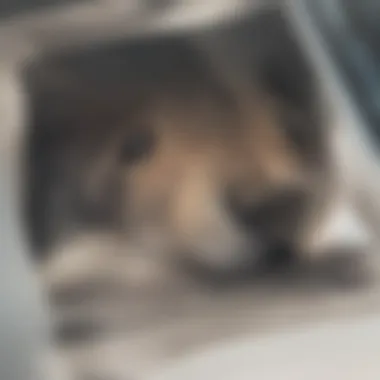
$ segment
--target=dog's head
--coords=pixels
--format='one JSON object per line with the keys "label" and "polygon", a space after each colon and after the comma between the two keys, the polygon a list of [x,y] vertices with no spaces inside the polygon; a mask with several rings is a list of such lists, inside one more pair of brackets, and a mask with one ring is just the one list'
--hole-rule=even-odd
{"label": "dog's head", "polygon": [[[99,70],[88,82],[88,73],[79,71],[72,78],[65,70],[51,73],[43,68],[44,85],[31,84],[36,94],[35,128],[32,137],[32,156],[39,179],[33,181],[32,193],[39,197],[34,214],[45,213],[35,225],[44,225],[37,235],[39,241],[65,230],[111,230],[120,234],[129,246],[138,246],[154,255],[158,252],[175,253],[174,257],[184,257],[217,270],[227,271],[232,268],[244,267],[278,244],[294,245],[302,231],[310,202],[317,193],[324,154],[323,133],[311,108],[296,107],[291,94],[287,94],[286,83],[274,76],[270,77],[265,86],[257,82],[241,90],[229,88],[195,51],[186,44],[176,42],[154,48],[129,50],[122,77],[104,82]],[[120,65],[120,57],[115,62]]]}
{"label": "dog's head", "polygon": [[225,269],[246,264],[255,259],[273,244],[293,242],[303,221],[303,214],[309,198],[315,189],[316,176],[285,130],[278,110],[272,100],[257,96],[217,100],[210,98],[201,92],[190,97],[158,99],[140,113],[135,120],[126,121],[125,138],[116,137],[113,143],[114,162],[119,164],[122,178],[125,227],[131,239],[149,239],[151,234],[165,235],[170,246],[177,251],[210,266]]}

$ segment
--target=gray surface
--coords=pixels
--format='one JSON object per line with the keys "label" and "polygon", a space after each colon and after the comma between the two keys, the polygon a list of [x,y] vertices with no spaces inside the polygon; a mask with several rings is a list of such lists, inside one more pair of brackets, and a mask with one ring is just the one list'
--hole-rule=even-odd
{"label": "gray surface", "polygon": [[201,352],[173,365],[170,369],[164,371],[158,376],[152,376],[151,380],[172,380],[176,379],[189,380],[208,379],[231,380],[274,380],[278,379],[307,380],[331,379],[338,380],[374,380],[379,378],[380,372],[378,357],[380,350],[380,316],[373,318],[368,318],[342,323],[332,323],[308,330],[290,332],[263,339],[252,339],[246,338],[239,341],[235,341],[230,344]]}
{"label": "gray surface", "polygon": [[135,302],[133,310],[124,310],[130,317],[128,327],[121,335],[88,349],[68,350],[64,353],[75,362],[82,364],[86,361],[97,362],[104,368],[105,363],[120,371],[122,379],[132,375],[139,379],[154,374],[158,374],[167,366],[175,365],[177,360],[187,360],[188,355],[205,352],[210,347],[233,345],[241,339],[251,338],[259,341],[266,336],[274,336],[280,332],[291,331],[295,332],[307,328],[315,329],[321,323],[330,321],[339,324],[347,320],[380,313],[380,305],[378,301],[380,292],[380,267],[377,257],[360,257],[356,256],[331,259],[308,267],[302,267],[258,277],[250,283],[224,289],[212,289],[206,286],[191,287],[177,286],[165,292],[154,292],[148,297],[139,297],[139,302]]}
{"label": "gray surface", "polygon": [[[20,150],[22,145],[22,130],[24,114],[24,103],[23,94],[19,86],[12,57],[17,60],[18,54],[8,48],[6,56],[2,53],[0,57],[0,81],[1,85],[0,100],[0,200],[0,311],[0,378],[10,380],[24,380],[33,378],[34,374],[32,368],[35,364],[35,360],[41,355],[47,341],[46,326],[46,318],[41,297],[35,276],[27,259],[27,252],[21,229],[20,208],[19,197],[21,190]],[[0,42],[0,51],[4,51],[6,47]]]}

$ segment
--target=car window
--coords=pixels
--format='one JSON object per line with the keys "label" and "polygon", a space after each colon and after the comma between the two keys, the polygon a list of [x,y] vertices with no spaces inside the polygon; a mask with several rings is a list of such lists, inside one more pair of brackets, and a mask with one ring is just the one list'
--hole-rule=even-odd
{"label": "car window", "polygon": [[380,148],[380,25],[377,21],[380,9],[380,3],[375,0],[364,0],[359,2],[355,0],[322,0],[318,1],[306,0],[307,5],[324,40],[331,56],[346,83],[345,83],[366,122],[365,126]]}

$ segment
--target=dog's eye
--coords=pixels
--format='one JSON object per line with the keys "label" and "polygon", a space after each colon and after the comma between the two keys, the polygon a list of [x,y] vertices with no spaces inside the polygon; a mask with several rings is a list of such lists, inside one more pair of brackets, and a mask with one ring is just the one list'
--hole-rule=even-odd
{"label": "dog's eye", "polygon": [[129,165],[137,163],[147,157],[152,153],[154,147],[155,139],[153,133],[146,131],[140,131],[132,135],[126,137],[121,147],[120,156],[120,161],[124,164]]}

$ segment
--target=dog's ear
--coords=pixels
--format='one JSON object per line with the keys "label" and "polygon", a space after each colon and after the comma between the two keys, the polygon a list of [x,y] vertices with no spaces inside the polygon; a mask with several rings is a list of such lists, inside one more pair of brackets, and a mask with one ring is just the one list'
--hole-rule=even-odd
{"label": "dog's ear", "polygon": [[[85,175],[89,170],[96,171],[98,158],[102,156],[109,144],[109,140],[118,132],[117,128],[124,119],[128,110],[124,103],[124,98],[111,88],[100,87],[80,76],[76,71],[58,63],[41,60],[26,68],[23,74],[24,81],[29,103],[29,116],[27,128],[25,163],[28,191],[25,195],[24,206],[25,217],[30,243],[38,254],[46,249],[75,225],[113,221],[114,204],[117,200],[119,190],[112,171],[108,171],[106,180],[88,181]],[[95,173],[98,179],[103,174],[103,170]],[[88,193],[89,187],[95,196],[89,198]]]}
{"label": "dog's ear", "polygon": [[244,78],[244,87],[250,80],[255,88],[258,84],[264,92],[269,94],[287,107],[300,110],[309,109],[315,98],[315,90],[313,73],[307,58],[301,49],[295,36],[280,10],[268,9],[247,18],[237,24],[224,26],[216,35],[215,44],[220,44],[224,50],[224,57],[235,70],[237,69],[241,78]]}
{"label": "dog's ear", "polygon": [[323,115],[319,98],[315,74],[307,57],[299,45],[296,37],[280,12],[269,11],[260,15],[256,23],[252,24],[250,33],[252,52],[251,59],[252,77],[256,79],[260,87],[276,104],[276,110],[285,133],[301,156],[310,160],[314,163],[318,164],[324,161],[325,153],[321,148],[324,144],[325,138],[324,127],[322,121]]}

